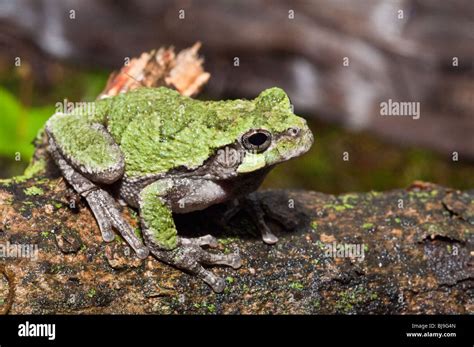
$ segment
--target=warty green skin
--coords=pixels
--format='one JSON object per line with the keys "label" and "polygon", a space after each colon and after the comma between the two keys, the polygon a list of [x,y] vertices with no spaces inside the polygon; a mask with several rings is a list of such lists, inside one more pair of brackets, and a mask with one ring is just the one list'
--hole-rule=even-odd
{"label": "warty green skin", "polygon": [[[47,122],[46,131],[50,139],[50,152],[66,178],[80,194],[86,198],[94,213],[106,241],[113,238],[111,227],[117,229],[141,256],[146,256],[146,252],[116,211],[112,197],[96,184],[115,184],[120,187],[119,195],[130,205],[139,208],[144,238],[148,248],[161,260],[196,274],[218,291],[222,290],[223,282],[208,271],[196,266],[198,262],[226,264],[234,267],[241,262],[233,256],[212,257],[199,248],[211,239],[189,241],[178,237],[172,214],[202,209],[216,203],[227,201],[257,189],[269,169],[276,164],[300,155],[310,148],[313,138],[305,120],[293,114],[290,102],[285,92],[278,88],[266,89],[254,100],[205,101],[192,99],[167,88],[143,88],[95,102],[92,114],[77,110],[67,114],[56,114]],[[242,135],[262,130],[271,135],[271,142],[267,149],[257,153],[250,153],[243,144]],[[229,148],[239,155],[230,165],[222,165],[219,154]]]}
{"label": "warty green skin", "polygon": [[[92,115],[78,113],[75,117],[58,118],[54,125],[57,135],[56,140],[67,156],[74,154],[84,165],[105,168],[113,166],[118,159],[117,151],[109,152],[107,143],[97,131],[90,131],[90,123],[104,124],[122,151],[126,162],[125,174],[129,177],[136,177],[152,174],[163,174],[172,169],[183,166],[190,170],[197,168],[219,148],[233,143],[249,129],[265,129],[273,134],[283,132],[292,127],[306,128],[305,120],[292,114],[289,98],[281,89],[274,88],[264,91],[256,100],[201,101],[182,96],[174,90],[163,88],[141,88],[122,95],[95,102],[96,113]],[[256,155],[262,159],[252,159],[260,163],[261,167],[274,164],[278,159],[278,151]],[[289,141],[288,146],[294,144]]]}

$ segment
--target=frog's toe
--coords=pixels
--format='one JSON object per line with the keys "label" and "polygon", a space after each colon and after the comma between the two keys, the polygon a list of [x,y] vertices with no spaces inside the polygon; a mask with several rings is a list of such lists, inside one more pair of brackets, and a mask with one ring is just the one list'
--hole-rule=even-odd
{"label": "frog's toe", "polygon": [[142,247],[141,247],[134,249],[136,253],[138,258],[143,259],[147,258],[149,254],[150,253],[148,248],[144,246]]}
{"label": "frog's toe", "polygon": [[237,269],[241,267],[242,266],[242,262],[241,258],[239,254],[218,254],[207,252],[206,251],[203,255],[202,260],[204,264],[211,265],[224,265],[229,266],[235,269]]}
{"label": "frog's toe", "polygon": [[193,244],[199,246],[208,246],[212,248],[214,248],[218,247],[218,242],[216,238],[211,235],[207,235],[195,238],[181,238],[181,244],[186,245]]}
{"label": "frog's toe", "polygon": [[176,266],[195,275],[209,285],[214,291],[218,293],[222,292],[225,286],[225,281],[221,278],[217,276],[210,271],[205,269],[201,264],[224,264],[213,256],[218,256],[205,250],[204,250],[199,246],[190,242],[194,241],[196,240],[185,239],[181,239],[181,246],[171,252],[171,263]]}
{"label": "frog's toe", "polygon": [[136,235],[133,228],[127,223],[121,215],[120,211],[115,201],[106,191],[99,189],[90,192],[86,195],[86,199],[93,213],[101,231],[104,241],[107,242],[114,240],[115,236],[114,229],[120,233],[120,234],[135,252],[140,259],[146,258],[149,254],[149,250]]}
{"label": "frog's toe", "polygon": [[105,242],[109,242],[113,241],[115,237],[115,233],[113,232],[112,225],[108,216],[107,211],[100,203],[101,199],[102,199],[100,190],[94,190],[87,195],[86,199],[94,215],[102,235],[102,237]]}
{"label": "frog's toe", "polygon": [[274,235],[266,225],[263,227],[261,229],[262,240],[267,244],[272,245],[278,242],[278,237]]}
{"label": "frog's toe", "polygon": [[[181,238],[179,246],[172,250],[165,250],[161,249],[152,243],[148,242],[149,249],[158,259],[196,276],[202,280],[212,288],[215,292],[219,293],[223,291],[225,286],[225,281],[208,270],[201,265],[224,265],[236,268],[240,267],[242,263],[239,254],[224,254],[212,253],[203,249],[197,244],[201,238],[193,239]],[[208,236],[203,240],[212,241]]]}
{"label": "frog's toe", "polygon": [[110,242],[114,240],[115,238],[115,234],[112,229],[112,226],[106,221],[100,221],[98,220],[99,229],[100,229],[102,237],[105,243],[106,242]]}
{"label": "frog's toe", "polygon": [[225,287],[225,280],[222,278],[217,276],[210,271],[205,269],[201,267],[196,275],[200,278],[211,287],[214,292],[219,293],[223,292],[223,291]]}

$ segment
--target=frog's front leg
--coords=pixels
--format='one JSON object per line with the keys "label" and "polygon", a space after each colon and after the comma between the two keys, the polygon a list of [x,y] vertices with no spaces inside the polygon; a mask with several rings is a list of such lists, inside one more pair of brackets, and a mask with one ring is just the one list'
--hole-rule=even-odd
{"label": "frog's front leg", "polygon": [[[227,209],[218,221],[222,226],[227,226],[229,222],[236,214],[242,210],[246,210],[249,216],[260,232],[263,241],[267,244],[272,245],[278,242],[278,238],[270,229],[265,221],[265,213],[262,208],[261,204],[254,192],[247,196],[235,199],[231,201],[227,204]],[[286,221],[278,219],[283,225]]]}
{"label": "frog's front leg", "polygon": [[205,245],[213,246],[217,245],[216,239],[209,235],[192,239],[178,237],[172,214],[173,209],[193,210],[203,208],[217,200],[224,199],[226,192],[216,184],[210,181],[186,179],[163,179],[155,182],[146,187],[141,191],[139,199],[140,214],[144,239],[151,252],[160,260],[186,271],[202,279],[216,292],[222,292],[225,286],[225,281],[202,266],[219,264],[238,268],[242,265],[239,254],[218,254],[209,252],[200,247]]}
{"label": "frog's front leg", "polygon": [[[115,228],[142,259],[148,257],[149,251],[135,234],[133,229],[122,217],[116,201],[108,192],[100,188],[95,182],[104,183],[110,183],[121,177],[123,173],[124,163],[118,148],[101,124],[88,124],[75,115],[55,115],[48,121],[46,128],[49,144],[48,150],[68,183],[72,185],[76,192],[86,199],[98,224],[105,242],[109,242],[116,238],[112,228]],[[87,151],[94,151],[94,146],[104,152],[112,153],[108,165],[98,165],[93,161],[85,161]],[[63,130],[67,127],[67,132]]]}

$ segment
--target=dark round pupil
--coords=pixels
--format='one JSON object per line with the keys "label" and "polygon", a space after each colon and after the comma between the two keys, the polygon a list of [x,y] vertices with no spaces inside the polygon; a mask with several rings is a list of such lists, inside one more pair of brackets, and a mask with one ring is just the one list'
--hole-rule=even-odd
{"label": "dark round pupil", "polygon": [[256,146],[260,146],[264,144],[266,142],[268,138],[266,134],[262,133],[255,133],[248,138],[248,142],[253,145]]}

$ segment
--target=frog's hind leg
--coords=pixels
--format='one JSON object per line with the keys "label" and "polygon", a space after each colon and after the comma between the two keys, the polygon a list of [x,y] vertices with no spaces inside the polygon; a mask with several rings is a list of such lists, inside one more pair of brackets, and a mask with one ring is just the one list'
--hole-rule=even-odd
{"label": "frog's hind leg", "polygon": [[125,168],[124,156],[120,148],[102,124],[92,122],[82,115],[68,114],[55,114],[47,121],[45,130],[50,140],[54,142],[52,146],[55,152],[59,152],[71,167],[93,182],[104,184],[111,184],[115,182],[123,176]]}
{"label": "frog's hind leg", "polygon": [[[134,231],[123,218],[120,214],[120,211],[115,200],[111,197],[109,193],[99,187],[89,179],[84,176],[80,170],[73,167],[65,157],[61,153],[50,129],[46,127],[49,140],[49,146],[48,150],[61,171],[64,178],[78,193],[86,199],[92,211],[99,226],[104,241],[109,242],[116,238],[112,228],[115,228],[135,251],[140,258],[145,258],[149,253],[148,249],[144,246],[140,239],[135,235]],[[109,172],[108,177],[114,175]]]}
{"label": "frog's hind leg", "polygon": [[[145,242],[152,253],[160,260],[196,276],[204,281],[216,292],[222,292],[226,282],[201,265],[224,265],[236,268],[241,267],[241,260],[239,254],[224,254],[212,253],[202,248],[202,246],[218,246],[215,238],[209,235],[196,238],[186,238],[178,237],[172,214],[171,203],[166,200],[167,193],[176,188],[180,183],[182,188],[186,182],[182,181],[178,182],[171,179],[164,179],[153,183],[143,189],[139,197],[140,217],[142,221],[142,230]],[[213,190],[207,184],[213,185],[215,183],[202,181],[202,187],[197,187],[198,181],[191,185],[194,193],[187,195],[189,204],[194,197],[201,201],[202,195],[196,198],[195,194],[204,193]]]}

